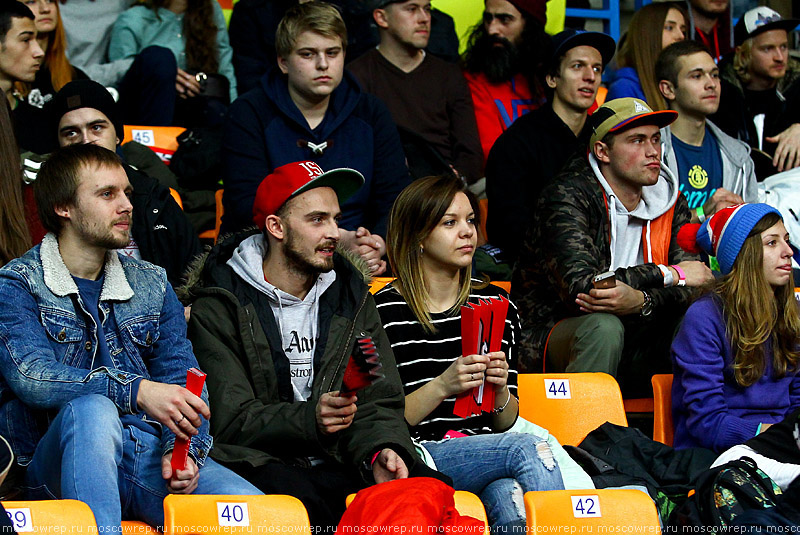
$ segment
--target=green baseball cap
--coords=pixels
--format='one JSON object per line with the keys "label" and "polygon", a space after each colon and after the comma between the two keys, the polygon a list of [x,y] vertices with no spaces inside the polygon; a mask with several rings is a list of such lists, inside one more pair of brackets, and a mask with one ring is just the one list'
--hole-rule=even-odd
{"label": "green baseball cap", "polygon": [[602,140],[607,134],[642,125],[654,125],[662,128],[674,122],[679,114],[674,110],[654,111],[642,100],[630,97],[611,100],[605,103],[590,116],[590,123],[592,127],[592,134],[590,140],[590,147],[594,146],[595,142]]}

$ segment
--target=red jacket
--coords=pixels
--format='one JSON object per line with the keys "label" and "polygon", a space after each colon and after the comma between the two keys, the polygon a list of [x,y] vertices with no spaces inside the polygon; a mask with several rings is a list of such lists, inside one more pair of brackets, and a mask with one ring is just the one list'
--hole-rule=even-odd
{"label": "red jacket", "polygon": [[[370,526],[403,526],[411,529],[394,528],[388,533],[416,533],[423,534],[452,532],[461,535],[485,535],[485,526],[483,521],[467,516],[460,515],[454,506],[454,489],[437,479],[422,477],[412,477],[374,485],[360,491],[345,512],[337,528],[336,535],[351,535],[355,533],[382,533],[382,530],[364,528]],[[437,530],[430,527],[443,528]]]}

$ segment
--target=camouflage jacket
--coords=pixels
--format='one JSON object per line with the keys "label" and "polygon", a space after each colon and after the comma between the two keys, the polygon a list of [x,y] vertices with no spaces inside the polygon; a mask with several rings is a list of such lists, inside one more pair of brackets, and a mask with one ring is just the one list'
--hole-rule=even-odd
{"label": "camouflage jacket", "polygon": [[[608,270],[611,263],[610,240],[610,223],[603,190],[584,156],[578,155],[569,161],[556,179],[542,191],[512,277],[512,298],[517,305],[522,325],[522,334],[519,346],[519,371],[541,372],[545,346],[550,330],[561,319],[582,315],[575,302],[576,294],[590,292],[593,277]],[[627,316],[622,320],[641,329],[658,322],[659,312],[680,313],[689,303],[693,292],[687,287],[664,288],[664,279],[660,269],[654,262],[616,270],[616,279],[636,288],[649,290],[654,306],[654,314],[646,319],[637,315]],[[673,216],[668,256],[670,265],[687,260],[699,260],[698,256],[683,251],[677,244],[676,235],[681,226],[690,222],[690,212],[683,194],[677,198]]]}

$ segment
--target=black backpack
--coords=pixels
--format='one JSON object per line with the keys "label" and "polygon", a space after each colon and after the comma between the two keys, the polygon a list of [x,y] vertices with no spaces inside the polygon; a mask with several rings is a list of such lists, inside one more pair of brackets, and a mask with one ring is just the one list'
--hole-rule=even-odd
{"label": "black backpack", "polygon": [[179,145],[170,162],[170,168],[178,177],[178,184],[184,189],[190,191],[221,189],[219,182],[223,175],[222,154],[223,132],[221,128],[207,127],[196,127],[185,131],[176,138]]}
{"label": "black backpack", "polygon": [[[782,489],[757,467],[756,462],[746,456],[742,458],[708,470],[697,478],[694,492],[685,503],[675,510],[670,517],[668,524],[677,531],[685,531],[681,528],[708,527],[723,527],[731,525],[734,518],[748,510],[758,509],[762,510],[774,507]],[[687,534],[697,530],[686,530]]]}

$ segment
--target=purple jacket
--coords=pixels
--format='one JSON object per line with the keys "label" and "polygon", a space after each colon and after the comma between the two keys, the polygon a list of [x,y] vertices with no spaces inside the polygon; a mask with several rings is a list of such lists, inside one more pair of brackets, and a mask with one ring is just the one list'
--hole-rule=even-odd
{"label": "purple jacket", "polygon": [[674,429],[674,448],[679,449],[698,446],[721,452],[734,445],[740,444],[755,436],[760,423],[775,423],[780,421],[795,408],[800,407],[800,377],[795,373],[779,379],[772,377],[772,357],[771,342],[766,342],[765,353],[767,364],[764,376],[751,386],[744,388],[736,384],[732,367],[733,355],[726,331],[725,320],[720,300],[708,293],[690,306],[671,348],[674,377],[672,392],[672,402]]}

